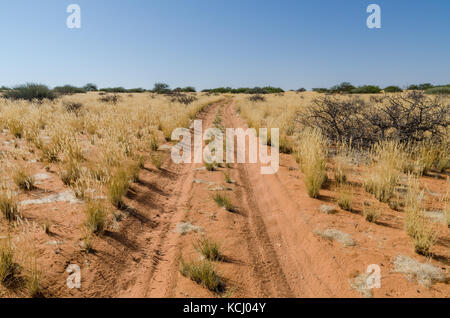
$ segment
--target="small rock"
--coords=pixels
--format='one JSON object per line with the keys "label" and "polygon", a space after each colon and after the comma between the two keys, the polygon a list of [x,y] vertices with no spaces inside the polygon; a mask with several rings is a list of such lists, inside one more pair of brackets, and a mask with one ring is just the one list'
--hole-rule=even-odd
{"label": "small rock", "polygon": [[333,214],[337,212],[337,209],[335,207],[327,205],[321,205],[320,207],[320,211],[326,214]]}
{"label": "small rock", "polygon": [[207,189],[210,191],[232,191],[233,189],[229,187],[217,186],[216,187],[210,188]]}
{"label": "small rock", "polygon": [[200,184],[214,185],[215,183],[213,182],[200,179],[195,179],[194,178],[193,183]]}

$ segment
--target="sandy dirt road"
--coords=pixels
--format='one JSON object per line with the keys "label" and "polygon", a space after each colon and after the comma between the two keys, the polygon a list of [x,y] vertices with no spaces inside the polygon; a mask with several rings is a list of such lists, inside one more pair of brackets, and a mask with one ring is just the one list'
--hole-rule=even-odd
{"label": "sandy dirt road", "polygon": [[[334,202],[331,191],[323,189],[319,200],[309,198],[293,156],[281,154],[279,171],[272,175],[261,175],[260,164],[239,164],[223,165],[214,171],[207,171],[202,164],[176,164],[171,160],[170,151],[166,149],[164,163],[160,171],[147,164],[127,196],[128,216],[121,224],[119,232],[106,232],[104,240],[98,243],[98,252],[89,258],[89,267],[83,271],[83,289],[67,295],[65,291],[53,293],[67,296],[92,297],[323,297],[361,297],[358,292],[350,288],[350,280],[365,271],[369,264],[380,264],[382,271],[382,288],[374,290],[375,297],[448,297],[448,284],[435,289],[427,289],[407,280],[402,274],[393,272],[392,259],[400,253],[412,254],[408,239],[396,217],[376,225],[366,222],[357,214],[345,212],[329,215],[318,212],[321,204]],[[213,293],[180,274],[180,259],[197,260],[201,257],[193,246],[202,236],[220,244],[223,260],[214,264],[226,287],[222,294]],[[203,120],[203,129],[214,126],[215,121],[228,128],[247,127],[237,112],[234,100],[227,98],[205,109],[198,117]],[[316,230],[332,227],[350,233],[356,242],[356,246],[345,247],[334,241],[326,240],[314,234]],[[235,207],[234,213],[218,207],[212,197],[217,191],[229,197]],[[80,254],[69,262],[82,263],[86,261]],[[183,234],[176,230],[183,224],[191,228]],[[226,183],[224,175],[227,170],[233,183]],[[445,250],[446,240],[441,243]]]}

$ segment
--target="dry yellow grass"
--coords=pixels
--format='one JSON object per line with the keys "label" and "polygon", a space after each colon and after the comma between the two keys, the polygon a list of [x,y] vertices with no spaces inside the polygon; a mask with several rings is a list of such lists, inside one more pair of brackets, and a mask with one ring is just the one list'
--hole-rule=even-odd
{"label": "dry yellow grass", "polygon": [[328,148],[328,142],[318,129],[305,129],[300,135],[297,145],[298,149],[300,163],[300,167],[304,175],[304,181],[309,197],[317,198],[320,190],[327,178],[326,169],[326,163]]}

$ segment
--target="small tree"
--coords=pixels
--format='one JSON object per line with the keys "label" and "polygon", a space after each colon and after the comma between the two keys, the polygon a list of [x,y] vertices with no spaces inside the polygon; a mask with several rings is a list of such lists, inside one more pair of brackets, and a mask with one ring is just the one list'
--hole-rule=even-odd
{"label": "small tree", "polygon": [[389,86],[385,88],[384,87],[384,92],[391,93],[402,92],[403,90],[397,86]]}
{"label": "small tree", "polygon": [[85,91],[98,91],[98,89],[97,85],[96,85],[92,83],[89,83],[87,84],[83,87]]}
{"label": "small tree", "polygon": [[330,89],[331,92],[336,93],[350,93],[354,88],[355,90],[355,86],[348,82],[342,82],[341,84],[334,86]]}
{"label": "small tree", "polygon": [[154,85],[153,92],[155,93],[162,94],[166,94],[170,92],[171,90],[169,85],[165,83],[155,83]]}

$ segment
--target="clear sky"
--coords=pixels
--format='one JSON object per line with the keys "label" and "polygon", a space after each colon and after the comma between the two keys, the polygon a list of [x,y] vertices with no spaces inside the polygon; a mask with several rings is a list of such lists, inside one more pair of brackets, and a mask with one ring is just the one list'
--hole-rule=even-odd
{"label": "clear sky", "polygon": [[[382,86],[430,82],[436,84],[450,84],[450,0],[308,0],[68,0],[0,0],[0,85],[12,86],[26,82],[38,82],[53,86],[66,84],[83,85],[92,81],[100,87],[116,86],[152,88],[156,81],[166,82],[172,87],[192,85],[198,89],[226,86],[236,87],[273,85],[288,89],[326,87],[348,80],[356,85],[375,84]],[[66,7],[74,2],[81,7],[81,29],[68,29]],[[381,29],[368,29],[366,7],[374,2],[381,7]]]}

